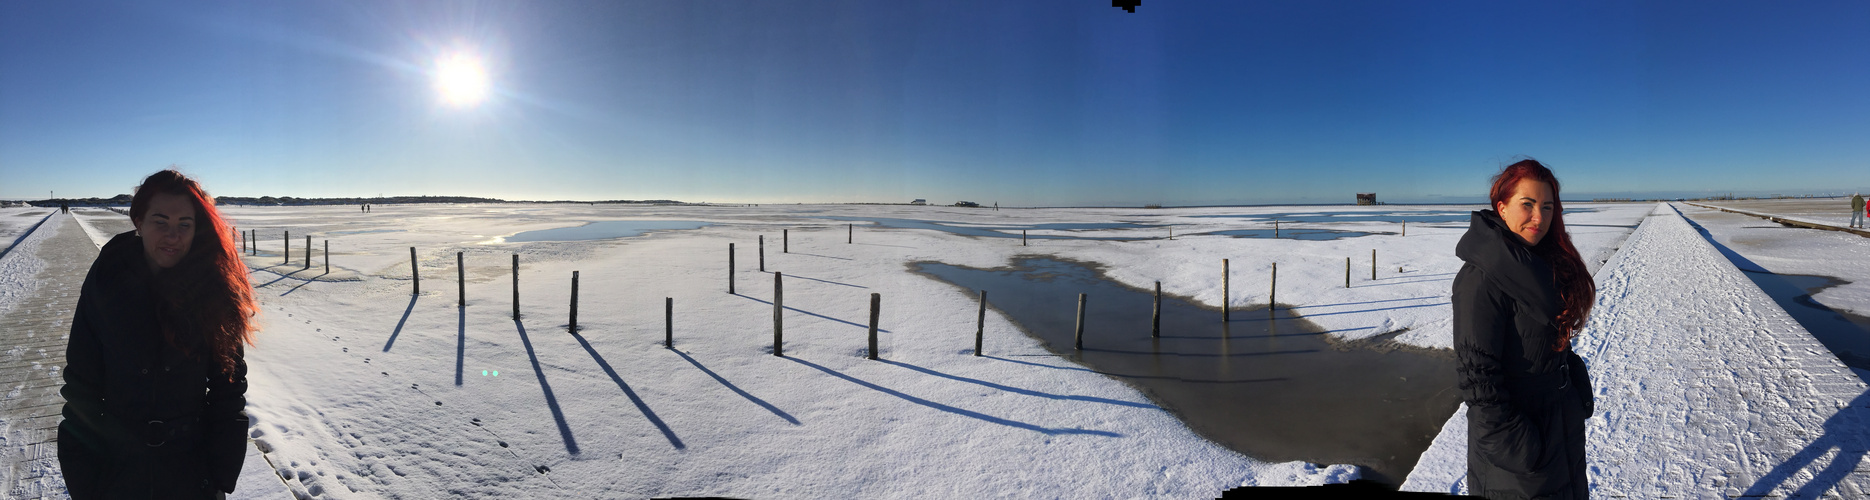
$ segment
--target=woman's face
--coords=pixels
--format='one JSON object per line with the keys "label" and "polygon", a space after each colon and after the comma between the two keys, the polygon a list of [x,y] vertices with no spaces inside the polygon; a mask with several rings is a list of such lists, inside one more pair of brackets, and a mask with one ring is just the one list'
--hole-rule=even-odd
{"label": "woman's face", "polygon": [[142,238],[145,254],[153,270],[173,268],[189,252],[198,222],[191,202],[184,196],[162,193],[151,197],[150,207],[136,227],[138,235]]}
{"label": "woman's face", "polygon": [[1505,201],[1496,203],[1495,209],[1509,228],[1528,245],[1536,245],[1546,236],[1554,216],[1553,212],[1554,202],[1550,187],[1547,183],[1528,178],[1519,180],[1511,196]]}

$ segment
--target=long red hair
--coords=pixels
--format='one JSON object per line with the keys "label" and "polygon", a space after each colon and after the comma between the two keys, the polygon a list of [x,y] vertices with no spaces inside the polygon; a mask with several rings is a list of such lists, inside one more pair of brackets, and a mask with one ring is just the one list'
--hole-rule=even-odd
{"label": "long red hair", "polygon": [[259,308],[244,265],[238,254],[232,228],[216,208],[213,200],[196,181],[173,169],[167,169],[148,176],[136,189],[131,202],[130,217],[139,226],[156,194],[180,195],[190,201],[196,214],[196,227],[189,251],[177,265],[159,275],[155,286],[161,298],[161,323],[165,341],[192,356],[200,354],[196,347],[204,347],[209,359],[231,378],[236,367],[241,342],[253,346]]}
{"label": "long red hair", "polygon": [[1560,183],[1547,167],[1534,159],[1525,159],[1510,165],[1494,176],[1489,198],[1495,208],[1509,200],[1520,180],[1531,179],[1550,185],[1553,205],[1553,212],[1549,234],[1531,249],[1551,265],[1554,281],[1559,290],[1563,308],[1553,321],[1560,330],[1560,336],[1553,346],[1553,350],[1562,351],[1568,348],[1570,338],[1583,327],[1594,302],[1596,289],[1593,277],[1589,273],[1580,254],[1572,243],[1563,221],[1563,205],[1560,199]]}

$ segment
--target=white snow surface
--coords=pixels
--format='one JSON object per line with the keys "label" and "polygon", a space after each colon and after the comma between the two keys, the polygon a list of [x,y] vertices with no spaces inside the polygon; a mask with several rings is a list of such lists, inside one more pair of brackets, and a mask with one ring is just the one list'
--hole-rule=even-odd
{"label": "white snow surface", "polygon": [[[40,242],[56,234],[59,224],[38,224],[49,217],[60,216],[43,209],[38,212],[23,212],[17,208],[0,209],[0,219],[7,222],[0,226],[0,231],[11,235],[0,237],[5,244],[15,245],[0,260],[0,316],[10,312],[19,302],[39,289],[40,283],[36,276],[45,268],[45,262],[37,257]],[[14,212],[36,215],[22,216]],[[34,231],[20,238],[28,230]],[[33,230],[35,225],[39,225],[39,230]]]}
{"label": "white snow surface", "polygon": [[[987,315],[985,357],[971,357],[976,308],[972,294],[908,271],[908,263],[926,259],[982,268],[1007,265],[1016,255],[1047,255],[1098,263],[1113,278],[1142,290],[1160,279],[1165,292],[1220,306],[1220,258],[1232,259],[1231,307],[1264,305],[1270,263],[1281,262],[1279,300],[1343,339],[1407,330],[1395,340],[1428,348],[1449,346],[1448,285],[1460,263],[1452,250],[1468,223],[1411,224],[1404,238],[1391,221],[1284,225],[1387,233],[1328,241],[1236,238],[1193,233],[1271,225],[1198,215],[1298,212],[1441,211],[1463,214],[1478,207],[1230,207],[1175,209],[975,209],[891,206],[682,207],[542,205],[386,205],[361,214],[356,207],[222,207],[241,230],[259,229],[259,255],[247,258],[264,308],[258,347],[249,350],[251,436],[296,494],[335,498],[732,496],[745,497],[1213,497],[1233,486],[1337,483],[1358,477],[1353,466],[1254,460],[1202,439],[1130,387],[1051,355],[997,313]],[[1125,221],[1175,225],[1175,240],[1122,241],[999,239],[857,224],[856,244],[845,244],[845,222],[808,218],[828,215],[891,217],[975,224]],[[1594,269],[1652,207],[1641,204],[1575,204],[1592,212],[1566,215],[1577,244]],[[491,242],[518,232],[624,219],[708,221],[717,225],[610,240],[505,244]],[[757,235],[766,235],[766,269],[785,273],[785,358],[771,356],[773,276],[758,271]],[[881,361],[863,360],[869,293],[882,294]],[[331,275],[318,256],[302,271],[304,234],[331,244]],[[1160,229],[1030,231],[1033,235],[1154,236]],[[566,333],[571,275],[580,271],[579,337]],[[519,254],[523,321],[511,319],[512,254]],[[674,298],[675,351],[662,348],[664,297]],[[456,308],[456,251],[465,254],[467,308]],[[728,243],[737,246],[737,295],[726,294]],[[411,297],[410,247],[417,249],[422,295]],[[279,254],[283,229],[292,231],[289,259]],[[1378,249],[1378,280],[1370,280],[1370,250]],[[791,253],[781,253],[780,230],[790,228]],[[1352,258],[1352,288],[1343,288],[1346,257]]]}
{"label": "white snow surface", "polygon": [[[1839,278],[1847,283],[1826,289],[1812,296],[1813,300],[1833,309],[1870,317],[1870,267],[1862,264],[1870,261],[1870,238],[1844,232],[1788,227],[1756,217],[1713,210],[1685,204],[1677,204],[1677,208],[1707,230],[1716,241],[1745,256],[1752,266],[1743,270],[1788,275],[1815,275]],[[1829,220],[1839,227],[1847,225],[1848,220]]]}
{"label": "white snow surface", "polygon": [[[1592,316],[1575,346],[1590,367],[1596,395],[1596,414],[1587,421],[1588,475],[1593,496],[1641,498],[1770,495],[1784,498],[1861,497],[1870,491],[1870,481],[1856,470],[1870,436],[1864,383],[1689,225],[1672,205],[1661,204],[1597,276],[1599,296]],[[1412,491],[1460,491],[1465,469],[1465,424],[1458,413],[1424,454],[1403,488]]]}

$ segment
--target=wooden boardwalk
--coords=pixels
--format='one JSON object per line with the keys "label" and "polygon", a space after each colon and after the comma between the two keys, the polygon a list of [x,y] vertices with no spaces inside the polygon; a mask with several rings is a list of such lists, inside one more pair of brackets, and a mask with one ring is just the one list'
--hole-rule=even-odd
{"label": "wooden boardwalk", "polygon": [[[0,319],[0,458],[7,462],[0,469],[7,498],[62,497],[65,487],[57,469],[56,430],[64,401],[58,392],[64,382],[60,371],[65,365],[66,340],[84,277],[99,250],[73,215],[56,212],[27,238],[41,238],[32,256],[46,264],[36,277],[40,287]],[[30,257],[10,254],[8,259]]]}

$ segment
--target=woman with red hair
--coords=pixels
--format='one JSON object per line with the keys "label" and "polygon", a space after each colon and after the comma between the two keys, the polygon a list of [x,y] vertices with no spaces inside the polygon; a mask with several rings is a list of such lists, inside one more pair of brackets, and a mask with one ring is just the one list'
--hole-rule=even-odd
{"label": "woman with red hair", "polygon": [[1594,283],[1564,227],[1558,181],[1547,167],[1529,158],[1508,166],[1495,176],[1490,194],[1492,209],[1472,212],[1470,228],[1457,244],[1456,253],[1465,263],[1452,285],[1453,331],[1459,389],[1468,407],[1468,486],[1470,493],[1490,498],[1587,498],[1584,420],[1593,413],[1593,397],[1584,361],[1571,351],[1570,338],[1583,326],[1595,297]]}
{"label": "woman with red hair", "polygon": [[102,249],[83,283],[69,338],[62,394],[66,400],[58,433],[58,459],[72,498],[216,498],[233,491],[245,454],[248,419],[244,413],[246,384],[243,344],[252,345],[257,307],[244,265],[237,253],[230,227],[198,183],[173,169],[149,175],[136,190],[129,211],[136,230],[116,235]]}

